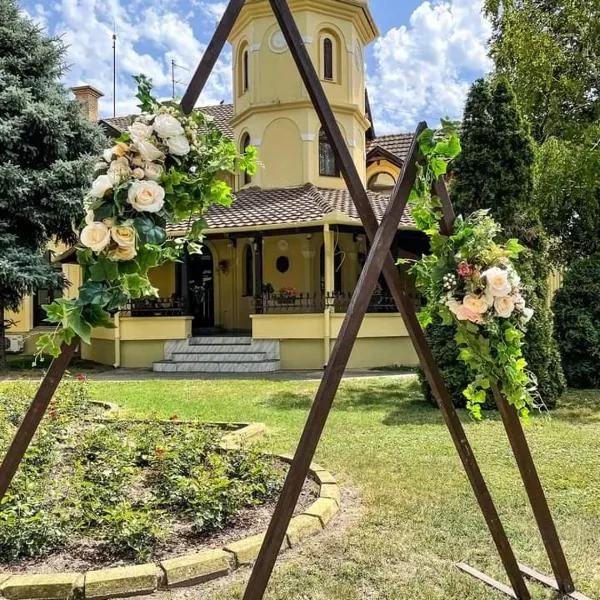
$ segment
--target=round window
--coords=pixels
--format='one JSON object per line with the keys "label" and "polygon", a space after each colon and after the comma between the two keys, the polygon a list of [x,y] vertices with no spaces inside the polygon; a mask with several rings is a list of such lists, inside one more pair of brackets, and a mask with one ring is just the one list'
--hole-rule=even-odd
{"label": "round window", "polygon": [[289,269],[290,264],[289,262],[289,258],[285,256],[281,256],[277,258],[276,262],[276,266],[277,270],[281,273],[286,273]]}
{"label": "round window", "polygon": [[283,52],[287,50],[287,43],[283,34],[279,29],[273,33],[270,39],[270,47],[274,52],[279,53]]}

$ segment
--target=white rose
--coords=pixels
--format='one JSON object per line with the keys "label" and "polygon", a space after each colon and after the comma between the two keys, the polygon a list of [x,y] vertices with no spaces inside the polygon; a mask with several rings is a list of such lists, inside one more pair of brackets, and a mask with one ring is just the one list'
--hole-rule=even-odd
{"label": "white rose", "polygon": [[159,181],[163,173],[163,169],[162,165],[155,163],[150,162],[145,164],[145,174],[146,178],[155,181]]}
{"label": "white rose", "polygon": [[111,228],[111,236],[114,241],[121,247],[126,248],[135,247],[136,237],[136,231],[133,227],[129,226],[119,226]]}
{"label": "white rose", "polygon": [[514,299],[509,296],[504,296],[495,298],[494,303],[495,310],[497,315],[502,318],[509,318],[512,314],[515,308]]}
{"label": "white rose", "polygon": [[137,254],[135,246],[125,247],[121,246],[117,246],[116,248],[109,250],[108,256],[111,260],[116,261],[125,261],[132,260]]}
{"label": "white rose", "polygon": [[129,133],[131,137],[132,141],[136,142],[140,140],[148,140],[152,133],[152,127],[149,126],[139,121],[135,121],[128,129]]}
{"label": "white rose", "polygon": [[94,211],[91,209],[87,209],[86,214],[85,221],[86,225],[88,225],[92,224],[95,220]]}
{"label": "white rose", "polygon": [[522,313],[521,320],[523,324],[526,324],[530,321],[534,314],[534,310],[530,307],[526,307],[522,309]]}
{"label": "white rose", "polygon": [[111,238],[109,229],[103,222],[93,222],[87,225],[81,232],[80,237],[82,244],[95,252],[101,252],[108,244]]}
{"label": "white rose", "polygon": [[526,304],[525,300],[522,295],[519,293],[514,296],[515,307],[520,310],[523,311],[525,308]]}
{"label": "white rose", "polygon": [[137,154],[132,157],[130,162],[133,167],[144,167],[144,161],[142,157],[138,154]]}
{"label": "white rose", "polygon": [[128,196],[128,201],[137,211],[144,212],[157,213],[162,209],[164,202],[165,190],[154,181],[135,181],[129,189]]}
{"label": "white rose", "polygon": [[483,272],[482,275],[487,281],[486,293],[494,298],[497,297],[507,296],[510,292],[512,288],[508,280],[508,272],[505,270],[498,267],[493,267]]}
{"label": "white rose", "polygon": [[125,181],[131,177],[131,170],[128,159],[125,157],[120,157],[111,162],[108,171],[107,175],[111,178],[113,185],[117,185],[123,181]]}
{"label": "white rose", "polygon": [[101,198],[105,195],[108,190],[112,189],[113,183],[109,175],[105,174],[97,177],[92,184],[90,195],[94,197]]}
{"label": "white rose", "polygon": [[190,145],[188,139],[183,135],[172,137],[166,140],[167,145],[170,153],[176,156],[184,156],[190,152]]}
{"label": "white rose", "polygon": [[486,312],[489,307],[488,303],[484,297],[479,297],[471,294],[467,294],[463,300],[463,304],[466,309],[474,313],[478,314],[482,314]]}
{"label": "white rose", "polygon": [[149,162],[162,159],[165,155],[149,141],[145,140],[138,140],[136,143],[136,147],[142,159]]}
{"label": "white rose", "polygon": [[155,119],[153,125],[153,129],[161,138],[165,139],[183,135],[184,130],[178,119],[168,114],[160,114]]}
{"label": "white rose", "polygon": [[104,150],[103,154],[103,158],[106,163],[110,163],[112,159],[113,155],[113,148],[109,148],[109,149]]}
{"label": "white rose", "polygon": [[103,161],[98,161],[100,162],[95,163],[94,167],[94,171],[103,171],[107,169],[108,168],[108,164],[107,163]]}
{"label": "white rose", "polygon": [[135,179],[143,179],[145,175],[145,173],[144,169],[140,167],[136,167],[133,171],[132,174]]}

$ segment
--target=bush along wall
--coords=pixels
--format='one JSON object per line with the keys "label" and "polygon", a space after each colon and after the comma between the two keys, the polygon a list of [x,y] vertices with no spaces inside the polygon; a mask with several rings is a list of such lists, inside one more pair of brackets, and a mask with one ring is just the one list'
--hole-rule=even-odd
{"label": "bush along wall", "polygon": [[563,286],[556,294],[553,305],[555,318],[555,334],[560,350],[565,375],[569,386],[577,388],[600,388],[600,305],[598,301],[600,290],[600,254],[589,258],[573,263],[565,275]]}

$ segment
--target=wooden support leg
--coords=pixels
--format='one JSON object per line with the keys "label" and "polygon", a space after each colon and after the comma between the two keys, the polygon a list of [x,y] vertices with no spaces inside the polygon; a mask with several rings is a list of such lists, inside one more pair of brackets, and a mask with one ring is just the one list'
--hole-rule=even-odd
{"label": "wooden support leg", "polygon": [[507,402],[496,385],[492,389],[495,401],[500,414],[532,508],[547,553],[560,591],[567,594],[573,592],[575,588],[566,559],[548,504],[523,428],[516,409]]}
{"label": "wooden support leg", "polygon": [[61,353],[51,364],[23,420],[20,425],[0,467],[0,502],[10,485],[21,462],[57,388],[67,369],[79,342],[79,338],[75,338],[70,345],[63,346]]}

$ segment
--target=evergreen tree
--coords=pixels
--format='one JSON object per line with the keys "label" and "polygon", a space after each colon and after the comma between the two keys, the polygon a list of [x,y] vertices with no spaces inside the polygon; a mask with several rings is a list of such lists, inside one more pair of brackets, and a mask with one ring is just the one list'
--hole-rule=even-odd
{"label": "evergreen tree", "polygon": [[[490,209],[492,215],[503,227],[506,239],[516,237],[526,246],[521,275],[528,297],[528,303],[536,312],[528,327],[524,352],[530,368],[538,379],[538,388],[541,398],[547,406],[553,406],[564,390],[564,382],[558,349],[553,336],[553,324],[548,298],[549,259],[547,238],[532,201],[534,152],[532,140],[517,107],[514,95],[506,79],[499,77],[491,81],[479,80],[472,85],[466,105],[461,140],[463,150],[455,165],[452,199],[457,214],[468,215],[477,210]],[[427,335],[457,405],[464,406],[463,389],[469,384],[469,376],[458,356],[453,340],[454,328],[435,324]],[[430,397],[430,391],[423,379],[425,394]]]}
{"label": "evergreen tree", "polygon": [[52,288],[62,287],[65,283],[61,275],[49,265],[45,251],[51,239],[68,244],[74,243],[73,221],[82,217],[84,189],[89,185],[93,167],[93,156],[101,149],[102,135],[98,127],[90,123],[81,115],[78,104],[69,98],[68,91],[59,83],[64,71],[64,47],[59,40],[46,38],[38,26],[20,12],[15,0],[0,0],[0,368],[5,365],[5,310],[17,310],[23,297],[41,287]]}

